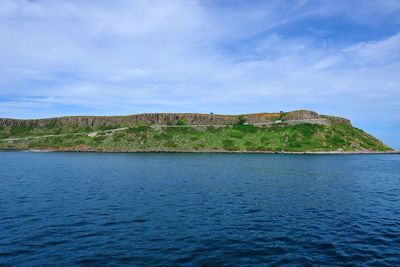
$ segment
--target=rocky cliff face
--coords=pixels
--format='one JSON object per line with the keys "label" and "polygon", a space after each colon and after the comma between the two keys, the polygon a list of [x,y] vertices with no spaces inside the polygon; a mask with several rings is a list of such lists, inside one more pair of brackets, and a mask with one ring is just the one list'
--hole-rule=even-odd
{"label": "rocky cliff face", "polygon": [[163,124],[176,122],[179,120],[184,120],[186,124],[208,124],[212,125],[227,124],[232,124],[237,122],[239,116],[210,115],[206,114],[185,114],[156,113],[152,114],[139,114],[127,116],[111,116],[107,117],[99,116],[83,116],[63,117],[43,119],[31,120],[5,119],[0,119],[0,126],[17,126],[23,124],[27,126],[36,126],[41,127],[55,122],[57,126],[60,126],[70,124],[75,125],[96,127],[97,126],[121,124],[122,125],[132,125],[136,123],[148,123],[152,124],[157,123]]}
{"label": "rocky cliff face", "polygon": [[[62,117],[43,119],[30,120],[8,119],[0,119],[0,126],[18,126],[24,124],[27,126],[42,127],[49,124],[54,123],[58,126],[67,125],[74,125],[95,127],[99,126],[114,125],[118,124],[123,125],[134,125],[135,123],[154,124],[162,124],[175,123],[179,120],[183,120],[186,124],[193,125],[202,125],[200,124],[209,125],[234,124],[238,121],[238,115],[217,115],[207,114],[185,113],[150,113],[146,114],[140,114],[125,116],[80,116]],[[315,111],[296,111],[287,113],[280,118],[284,121],[312,119],[317,119],[321,117]],[[248,114],[242,115],[248,123],[265,123],[278,118],[281,115],[278,113],[259,113],[255,114]],[[350,121],[346,119],[337,117],[329,116],[329,118],[341,123],[346,123],[350,124]]]}
{"label": "rocky cliff face", "polygon": [[351,125],[351,124],[350,120],[341,117],[331,116],[321,115],[321,116],[317,113],[313,111],[307,110],[303,110],[299,111],[295,111],[287,113],[286,114],[282,116],[281,120],[284,121],[300,120],[315,119],[326,118],[340,124],[346,124]]}
{"label": "rocky cliff face", "polygon": [[[107,117],[85,116],[63,117],[45,119],[29,120],[7,119],[0,119],[0,126],[17,126],[23,124],[30,126],[36,126],[41,127],[56,122],[57,127],[58,126],[69,124],[94,127],[98,126],[119,124],[124,125],[132,125],[136,123],[148,123],[153,124],[158,123],[162,124],[175,123],[179,120],[183,120],[187,124],[205,124],[209,125],[232,124],[236,123],[238,120],[238,116],[215,115],[203,114],[197,114],[185,113],[181,114],[163,113],[151,113],[149,114],[140,114],[125,116],[111,116]],[[266,120],[262,117],[248,115],[251,122],[262,122]]]}
{"label": "rocky cliff face", "polygon": [[305,110],[300,110],[302,111],[297,111],[286,113],[286,114],[282,116],[281,120],[283,121],[296,120],[315,119],[319,119],[320,118],[319,114],[313,111]]}
{"label": "rocky cliff face", "polygon": [[346,124],[351,125],[351,124],[350,120],[346,119],[346,118],[331,116],[325,116],[328,118],[332,120],[337,123],[342,124]]}

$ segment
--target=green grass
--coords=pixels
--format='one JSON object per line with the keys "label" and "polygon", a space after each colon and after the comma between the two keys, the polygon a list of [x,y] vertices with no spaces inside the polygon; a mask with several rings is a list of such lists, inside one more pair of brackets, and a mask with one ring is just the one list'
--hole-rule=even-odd
{"label": "green grass", "polygon": [[232,129],[237,130],[241,132],[248,133],[255,133],[261,128],[256,127],[252,125],[236,125],[232,127],[234,128]]}
{"label": "green grass", "polygon": [[[123,130],[112,133],[108,130],[122,127],[119,125],[110,125],[93,128],[88,126],[69,125],[59,126],[54,122],[41,127],[35,125],[27,126],[23,124],[17,126],[0,128],[0,139],[16,137],[38,136],[52,134],[63,134],[63,136],[40,138],[10,142],[0,141],[0,148],[8,148],[19,147],[57,149],[83,146],[92,149],[130,150],[159,150],[196,151],[200,150],[255,151],[333,151],[339,149],[346,151],[353,151],[363,149],[378,151],[386,151],[390,149],[371,136],[361,130],[346,124],[339,124],[332,121],[330,127],[321,125],[304,123],[305,124],[289,125],[282,122],[271,127],[256,127],[252,125],[238,125],[216,127],[212,126],[196,128],[183,125],[179,127],[167,127],[159,129],[155,129],[148,125],[136,125]],[[96,137],[89,137],[87,133],[96,131],[99,133]]]}
{"label": "green grass", "polygon": [[128,128],[127,132],[130,133],[137,133],[146,132],[150,130],[152,128],[149,126],[139,126],[135,127],[132,127]]}
{"label": "green grass", "polygon": [[95,130],[100,131],[110,130],[114,129],[121,128],[121,125],[120,124],[116,124],[114,125],[107,125],[97,126],[95,129]]}

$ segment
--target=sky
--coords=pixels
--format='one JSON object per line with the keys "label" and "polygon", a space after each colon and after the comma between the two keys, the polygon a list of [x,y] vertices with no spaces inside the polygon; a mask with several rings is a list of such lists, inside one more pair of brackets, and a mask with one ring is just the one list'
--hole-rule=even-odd
{"label": "sky", "polygon": [[355,126],[377,137],[393,148],[400,149],[400,0],[206,0],[30,0],[0,0],[0,117],[29,119],[74,115],[122,115],[157,112],[186,112],[228,114],[289,111],[303,109],[349,118]]}

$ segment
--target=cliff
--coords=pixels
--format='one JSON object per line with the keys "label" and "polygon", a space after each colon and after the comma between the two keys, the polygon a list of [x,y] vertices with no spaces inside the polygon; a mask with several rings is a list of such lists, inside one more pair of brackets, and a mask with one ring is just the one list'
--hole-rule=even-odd
{"label": "cliff", "polygon": [[33,149],[67,151],[195,151],[244,151],[267,152],[339,151],[358,152],[383,152],[392,150],[380,141],[359,129],[353,127],[348,119],[333,116],[321,115],[313,111],[304,110],[290,112],[231,115],[197,114],[193,113],[165,113],[141,114],[126,116],[81,116],[65,117],[31,120],[7,119],[0,119],[0,149]]}
{"label": "cliff", "polygon": [[[23,124],[27,126],[42,127],[53,123],[57,126],[71,125],[87,126],[94,127],[112,125],[118,124],[123,125],[148,124],[171,124],[181,121],[188,125],[218,125],[233,124],[237,123],[239,116],[242,116],[247,122],[252,124],[257,123],[266,123],[277,120],[282,115],[279,113],[263,113],[236,115],[221,115],[207,114],[185,113],[148,113],[125,116],[74,116],[27,120],[0,118],[0,126],[8,127],[9,126],[18,126]],[[284,113],[281,119],[285,121],[292,120],[315,119],[320,117],[316,112],[303,110],[304,111],[299,111]]]}

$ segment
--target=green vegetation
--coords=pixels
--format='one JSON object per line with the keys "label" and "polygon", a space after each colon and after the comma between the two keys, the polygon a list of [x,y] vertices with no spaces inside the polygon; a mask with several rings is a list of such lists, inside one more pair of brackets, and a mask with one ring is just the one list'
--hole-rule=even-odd
{"label": "green vegetation", "polygon": [[279,118],[278,116],[277,120],[281,120],[282,118],[283,117],[289,113],[286,112],[282,112],[281,114],[280,112]]}
{"label": "green vegetation", "polygon": [[238,116],[238,120],[237,125],[245,125],[243,124],[247,121],[246,120],[243,115],[239,115],[241,116]]}
{"label": "green vegetation", "polygon": [[149,131],[151,127],[149,126],[139,126],[135,127],[132,127],[128,128],[127,132],[130,133],[138,133],[145,132]]}
{"label": "green vegetation", "polygon": [[[95,130],[99,131],[103,131],[108,130],[120,128],[123,127],[119,124],[114,124],[116,125],[104,125],[96,127]],[[86,127],[88,127],[87,125]]]}
{"label": "green vegetation", "polygon": [[178,119],[176,123],[176,125],[185,125],[186,124],[186,120],[182,119]]}
{"label": "green vegetation", "polygon": [[[154,127],[147,125],[140,125],[132,126],[123,130],[111,130],[127,126],[121,125],[109,125],[97,127],[70,125],[58,126],[56,121],[43,126],[22,124],[14,126],[0,127],[0,148],[20,148],[43,149],[76,150],[125,151],[224,151],[271,151],[275,152],[286,151],[334,151],[340,149],[344,151],[357,151],[361,150],[378,151],[387,151],[392,150],[379,141],[361,130],[344,123],[338,123],[331,119],[331,126],[304,123],[293,125],[288,125],[284,123],[274,124],[269,127],[259,127],[244,124],[245,118],[239,115],[237,124],[228,126],[219,126],[197,127],[187,126],[185,121],[179,121],[170,126]],[[24,139],[12,140],[1,140],[9,138],[20,138]],[[39,137],[44,135],[56,135],[49,137]],[[88,133],[97,133],[89,137]]]}

